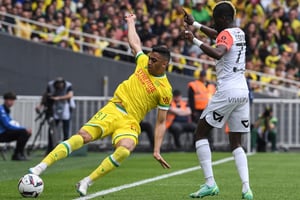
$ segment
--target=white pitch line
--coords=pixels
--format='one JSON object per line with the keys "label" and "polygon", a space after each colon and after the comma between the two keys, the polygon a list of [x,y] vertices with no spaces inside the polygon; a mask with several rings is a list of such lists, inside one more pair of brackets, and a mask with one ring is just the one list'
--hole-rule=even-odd
{"label": "white pitch line", "polygon": [[[181,170],[167,174],[158,176],[153,178],[146,179],[136,182],[128,184],[123,185],[116,187],[104,190],[88,195],[87,196],[74,199],[72,200],[83,200],[92,199],[96,197],[119,191],[125,189],[134,187],[142,185],[148,183],[163,179],[187,173],[193,171],[201,169],[200,165],[195,167],[190,168],[182,170]],[[216,165],[231,161],[235,159],[233,157],[229,157],[227,158],[226,158],[213,162],[212,165]],[[253,154],[249,154],[247,155],[251,155]]]}

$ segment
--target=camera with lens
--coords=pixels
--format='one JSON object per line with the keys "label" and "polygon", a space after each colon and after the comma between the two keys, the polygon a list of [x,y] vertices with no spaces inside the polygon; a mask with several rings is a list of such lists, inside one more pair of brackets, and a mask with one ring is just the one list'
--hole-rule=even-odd
{"label": "camera with lens", "polygon": [[44,108],[43,112],[46,116],[46,118],[52,117],[53,115],[53,108],[54,100],[52,99],[52,95],[47,93],[46,92],[43,96],[42,100],[42,104]]}

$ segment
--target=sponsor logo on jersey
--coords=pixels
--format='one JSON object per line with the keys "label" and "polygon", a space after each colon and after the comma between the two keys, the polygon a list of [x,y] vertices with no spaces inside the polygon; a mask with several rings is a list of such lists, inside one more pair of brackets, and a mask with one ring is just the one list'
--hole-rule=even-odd
{"label": "sponsor logo on jersey", "polygon": [[147,92],[149,94],[150,94],[157,90],[156,89],[154,85],[147,74],[142,69],[138,69],[135,73],[135,74],[140,82],[141,82],[143,86],[144,85]]}

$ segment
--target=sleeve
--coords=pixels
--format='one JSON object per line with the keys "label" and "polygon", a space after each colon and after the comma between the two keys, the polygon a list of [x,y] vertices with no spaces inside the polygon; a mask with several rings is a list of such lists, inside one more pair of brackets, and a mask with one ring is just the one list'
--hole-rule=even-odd
{"label": "sleeve", "polygon": [[226,30],[222,31],[218,36],[217,35],[216,42],[217,47],[218,45],[222,45],[226,46],[227,50],[229,50],[233,44],[233,39],[229,32]]}
{"label": "sleeve", "polygon": [[165,110],[169,110],[172,99],[172,88],[171,90],[163,93],[160,98],[158,108],[161,109]]}
{"label": "sleeve", "polygon": [[72,83],[70,82],[66,82],[67,86],[67,93],[71,91],[73,91]]}
{"label": "sleeve", "polygon": [[5,111],[3,107],[4,106],[1,106],[0,111],[1,112],[0,117],[0,122],[5,129],[8,130],[24,130],[25,128],[26,127],[19,126],[15,123],[14,123],[15,121],[11,119]]}

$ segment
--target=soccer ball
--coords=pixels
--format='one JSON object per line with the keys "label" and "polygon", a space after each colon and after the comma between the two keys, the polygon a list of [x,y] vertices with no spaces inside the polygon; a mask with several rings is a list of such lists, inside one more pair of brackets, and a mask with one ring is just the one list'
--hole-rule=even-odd
{"label": "soccer ball", "polygon": [[27,174],[20,178],[20,179],[18,183],[18,189],[20,193],[23,197],[28,197],[35,198],[37,197],[43,192],[44,186],[43,180],[38,176],[33,174]]}

